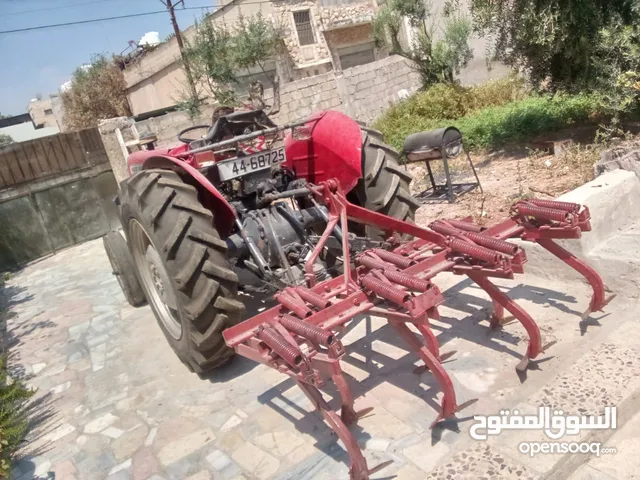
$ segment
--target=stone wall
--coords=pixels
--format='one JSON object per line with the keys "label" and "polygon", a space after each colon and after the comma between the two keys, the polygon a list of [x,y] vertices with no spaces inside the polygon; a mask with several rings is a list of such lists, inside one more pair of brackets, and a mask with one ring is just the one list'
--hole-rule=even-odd
{"label": "stone wall", "polygon": [[370,24],[374,16],[374,8],[371,2],[363,2],[354,4],[341,6],[323,7],[319,8],[320,20],[323,30],[332,30],[360,24]]}
{"label": "stone wall", "polygon": [[343,71],[346,97],[344,101],[350,103],[349,114],[360,121],[370,122],[381,115],[391,105],[399,100],[398,91],[405,90],[410,93],[417,91],[421,84],[419,74],[414,71],[409,61],[401,57],[391,56],[384,59],[371,63],[350,68]]}
{"label": "stone wall", "polygon": [[[272,115],[274,122],[281,124],[299,119],[318,111],[330,109],[341,111],[360,121],[370,123],[399,99],[398,91],[405,90],[411,93],[420,87],[420,78],[412,69],[408,61],[399,56],[390,56],[372,63],[347,69],[341,72],[331,72],[302,79],[282,85],[280,94],[281,106],[279,113]],[[178,144],[177,134],[187,127],[202,124],[209,124],[213,107],[205,105],[198,118],[192,119],[184,112],[174,112],[135,123],[139,134],[152,133],[158,137],[157,145],[159,148]],[[100,125],[99,129],[114,172],[118,181],[126,178],[125,160],[122,151],[113,133],[116,128],[126,128],[133,120],[120,118],[105,121]],[[265,100],[268,106],[273,103],[273,92],[268,88],[265,92]]]}
{"label": "stone wall", "polygon": [[339,110],[357,120],[369,123],[383,113],[389,106],[398,101],[398,91],[407,90],[410,94],[420,87],[420,76],[413,71],[408,61],[399,56],[391,56],[371,63],[347,69],[341,72],[332,72],[283,85],[281,93],[281,112],[274,116],[275,121],[281,124],[301,118],[315,111],[329,109]]}
{"label": "stone wall", "polygon": [[113,199],[117,193],[117,185],[108,164],[32,181],[3,193],[0,206],[0,271],[11,269],[75,244],[100,237],[111,229],[117,228],[119,223]]}

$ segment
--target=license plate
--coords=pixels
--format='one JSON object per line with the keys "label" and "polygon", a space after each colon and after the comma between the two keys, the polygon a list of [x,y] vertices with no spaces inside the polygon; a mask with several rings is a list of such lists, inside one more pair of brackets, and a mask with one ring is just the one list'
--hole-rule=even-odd
{"label": "license plate", "polygon": [[225,181],[246,175],[250,173],[262,170],[281,163],[285,161],[285,157],[284,146],[273,150],[268,150],[255,154],[243,157],[227,160],[217,163],[220,181]]}

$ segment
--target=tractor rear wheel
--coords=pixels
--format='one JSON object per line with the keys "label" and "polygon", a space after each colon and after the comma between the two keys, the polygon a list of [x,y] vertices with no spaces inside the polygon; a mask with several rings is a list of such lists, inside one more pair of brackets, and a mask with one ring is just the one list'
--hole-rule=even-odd
{"label": "tractor rear wheel", "polygon": [[226,345],[222,336],[223,330],[241,321],[244,308],[243,304],[234,299],[237,291],[238,280],[226,257],[226,243],[221,239],[213,225],[213,214],[199,203],[197,189],[186,183],[174,172],[163,170],[145,170],[133,176],[122,186],[121,219],[126,232],[135,267],[145,294],[163,332],[171,346],[182,361],[193,371],[201,373],[211,370],[227,362],[234,353]]}
{"label": "tractor rear wheel", "polygon": [[126,242],[122,235],[116,231],[109,231],[103,238],[103,244],[112,268],[112,272],[119,283],[125,297],[130,305],[134,307],[140,307],[146,303],[146,298],[138,279],[132,258]]}
{"label": "tractor rear wheel", "polygon": [[[358,204],[366,208],[400,220],[413,222],[417,208],[422,204],[410,194],[409,185],[413,178],[399,163],[400,154],[391,147],[383,142],[382,134],[375,130],[363,129],[363,158],[362,163],[363,177],[359,181],[354,191]],[[377,239],[383,239],[383,231],[371,226],[365,226],[365,233],[368,238]]]}

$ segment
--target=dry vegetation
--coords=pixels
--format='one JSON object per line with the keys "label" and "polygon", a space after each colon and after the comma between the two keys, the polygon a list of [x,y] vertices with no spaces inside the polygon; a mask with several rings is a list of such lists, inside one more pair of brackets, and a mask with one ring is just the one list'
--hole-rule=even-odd
{"label": "dry vegetation", "polygon": [[[519,199],[533,197],[552,199],[594,179],[594,165],[600,157],[600,153],[605,147],[599,144],[589,145],[574,144],[564,155],[557,157],[542,152],[500,153],[471,155],[485,192],[475,191],[459,197],[454,204],[444,203],[423,205],[418,211],[416,220],[419,225],[426,225],[438,218],[461,218],[472,216],[479,224],[491,224],[499,222],[508,217],[510,205]],[[430,186],[424,164],[410,164],[406,166],[415,179],[412,185],[412,194],[417,194]],[[451,164],[454,171],[467,167],[462,160],[458,159]]]}

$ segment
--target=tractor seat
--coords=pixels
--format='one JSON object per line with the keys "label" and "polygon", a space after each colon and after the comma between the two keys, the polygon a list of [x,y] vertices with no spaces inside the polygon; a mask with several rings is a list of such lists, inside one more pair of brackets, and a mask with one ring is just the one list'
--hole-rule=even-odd
{"label": "tractor seat", "polygon": [[434,130],[415,133],[408,136],[403,143],[403,152],[410,161],[415,161],[445,158],[453,158],[459,155],[462,150],[462,136],[459,130],[454,127],[447,127]]}
{"label": "tractor seat", "polygon": [[217,118],[205,138],[209,142],[216,142],[221,141],[227,134],[238,135],[247,127],[270,128],[277,126],[262,110],[244,110],[227,114]]}

